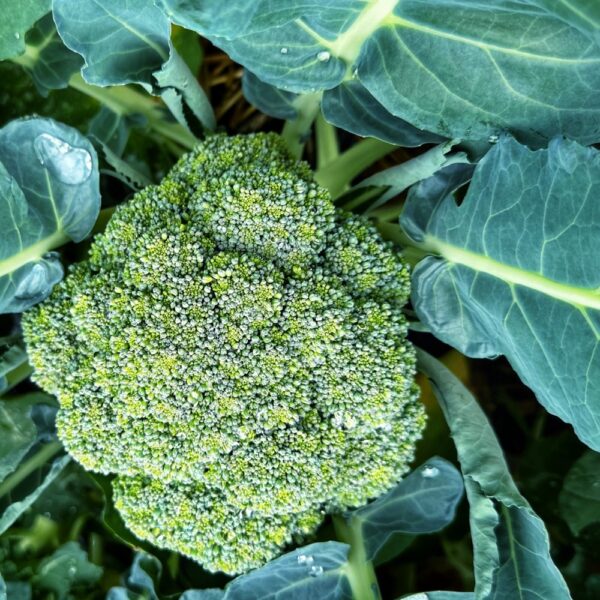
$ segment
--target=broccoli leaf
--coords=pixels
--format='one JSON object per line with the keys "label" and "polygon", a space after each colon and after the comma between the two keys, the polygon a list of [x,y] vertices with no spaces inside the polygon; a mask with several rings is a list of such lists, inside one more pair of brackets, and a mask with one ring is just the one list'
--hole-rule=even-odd
{"label": "broccoli leaf", "polygon": [[14,0],[0,0],[0,14],[2,14],[2,19],[0,19],[0,60],[11,58],[20,54],[25,50],[25,34],[35,22],[50,10],[51,0],[22,0],[18,2],[14,2]]}
{"label": "broccoli leaf", "polygon": [[185,62],[179,57],[170,40],[170,23],[162,11],[152,3],[145,0],[75,0],[53,0],[53,15],[61,38],[70,49],[82,55],[86,63],[81,72],[87,82],[98,86],[119,85],[130,83],[140,83],[150,93],[161,95],[179,122],[189,128],[183,107],[184,101],[202,125],[209,129],[215,129],[215,120],[209,101]]}
{"label": "broccoli leaf", "polygon": [[410,596],[406,596],[401,600],[475,600],[475,595],[470,592],[458,592],[437,591],[433,592],[430,592],[414,594]]}
{"label": "broccoli leaf", "polygon": [[600,454],[588,450],[572,467],[565,478],[559,499],[559,505],[561,514],[575,535],[579,535],[586,526],[600,522]]}
{"label": "broccoli leaf", "polygon": [[[0,534],[4,533],[37,499],[45,490],[62,472],[69,463],[71,459],[68,455],[64,455],[54,461],[49,471],[39,486],[22,499],[12,503],[6,509],[0,517]],[[60,442],[52,442],[42,447],[37,456],[41,458],[46,458],[61,449]]]}
{"label": "broccoli leaf", "polygon": [[14,60],[24,66],[30,72],[37,89],[43,96],[47,96],[49,90],[66,88],[73,74],[79,70],[83,62],[80,55],[68,49],[63,43],[57,31],[51,14],[49,13],[37,22],[33,28],[27,33],[25,54]]}
{"label": "broccoli leaf", "polygon": [[597,353],[600,343],[600,274],[593,249],[600,244],[600,215],[596,200],[600,192],[600,152],[560,139],[553,140],[548,150],[532,151],[507,138],[500,141],[478,165],[466,197],[459,207],[451,196],[429,196],[417,187],[411,194],[402,217],[402,224],[409,235],[420,243],[424,250],[441,256],[429,256],[419,263],[413,274],[413,303],[420,318],[441,339],[470,357],[489,357],[504,354],[524,381],[548,410],[573,425],[579,438],[594,449],[600,448],[600,399],[600,364]]}
{"label": "broccoli leaf", "polygon": [[100,206],[98,163],[96,153],[90,142],[74,129],[49,119],[34,118],[13,121],[0,130],[0,313],[22,311],[48,296],[54,284],[62,278],[63,271],[57,255],[49,251],[71,240],[80,242],[89,234],[96,220]]}
{"label": "broccoli leaf", "polygon": [[223,590],[216,588],[209,588],[211,589],[197,590],[189,590],[185,592],[180,596],[179,600],[223,600],[225,593]]}
{"label": "broccoli leaf", "polygon": [[543,144],[559,132],[586,144],[600,141],[600,101],[596,92],[600,84],[600,42],[594,30],[600,22],[597,12],[592,8],[580,13],[562,7],[554,0],[536,0],[536,4],[506,0],[466,3],[462,0],[328,0],[291,0],[283,5],[266,0],[244,0],[226,3],[193,3],[186,0],[159,0],[173,21],[204,35],[265,82],[291,92],[304,93],[322,91],[324,106],[330,94],[340,95],[339,87],[353,86],[341,94],[352,94],[359,82],[370,94],[353,97],[368,111],[371,96],[385,108],[377,114],[388,120],[390,115],[443,137],[478,140],[507,129],[526,143]]}
{"label": "broccoli leaf", "polygon": [[306,598],[318,598],[322,600],[351,600],[352,596],[349,584],[344,572],[350,546],[337,542],[321,542],[302,547],[273,560],[263,567],[233,580],[226,588],[224,600],[290,600]]}
{"label": "broccoli leaf", "polygon": [[276,118],[283,119],[293,119],[297,117],[297,110],[293,103],[299,95],[294,93],[285,91],[263,82],[256,75],[245,69],[242,80],[242,83],[244,95],[249,102],[265,113]]}
{"label": "broccoli leaf", "polygon": [[372,561],[394,533],[415,534],[430,533],[441,530],[453,520],[463,493],[462,475],[450,462],[435,456],[406,477],[391,491],[374,502],[347,515],[350,526],[361,530],[367,559]]}
{"label": "broccoli leaf", "polygon": [[27,403],[20,402],[13,400],[0,400],[0,481],[4,480],[18,465],[37,439],[37,429],[30,416],[31,406]]}
{"label": "broccoli leaf", "polygon": [[446,418],[456,446],[470,506],[471,533],[473,541],[477,597],[510,600],[517,598],[543,598],[547,600],[565,600],[570,598],[565,582],[551,559],[548,536],[543,523],[517,489],[510,475],[501,448],[487,419],[474,398],[462,384],[445,366],[422,350],[417,350],[419,368],[429,379]]}
{"label": "broccoli leaf", "polygon": [[424,144],[441,142],[445,139],[440,135],[419,129],[405,120],[395,116],[389,111],[357,80],[350,80],[324,94],[322,104],[323,115],[327,121],[338,127],[364,137],[374,137],[390,143],[404,147],[416,147]]}
{"label": "broccoli leaf", "polygon": [[31,581],[36,588],[54,593],[58,599],[66,599],[70,597],[69,592],[74,588],[86,588],[98,582],[103,572],[102,568],[89,562],[87,555],[77,542],[69,541],[56,550],[53,554],[40,562]]}

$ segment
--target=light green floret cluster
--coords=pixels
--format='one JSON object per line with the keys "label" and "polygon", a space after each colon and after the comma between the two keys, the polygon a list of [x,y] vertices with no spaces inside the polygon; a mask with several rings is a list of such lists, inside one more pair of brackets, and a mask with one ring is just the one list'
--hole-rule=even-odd
{"label": "light green floret cluster", "polygon": [[184,553],[212,570],[238,574],[260,565],[277,555],[285,545],[313,533],[326,513],[360,505],[388,490],[406,472],[425,421],[414,383],[415,355],[406,338],[407,325],[401,311],[409,292],[409,274],[403,261],[364,219],[335,210],[326,191],[315,183],[308,166],[289,157],[276,135],[259,134],[233,137],[213,136],[181,160],[159,186],[150,186],[117,209],[105,232],[95,238],[88,260],[74,266],[49,299],[26,314],[22,322],[37,383],[59,398],[58,432],[68,451],[88,470],[114,474],[115,503],[133,532],[157,545]]}

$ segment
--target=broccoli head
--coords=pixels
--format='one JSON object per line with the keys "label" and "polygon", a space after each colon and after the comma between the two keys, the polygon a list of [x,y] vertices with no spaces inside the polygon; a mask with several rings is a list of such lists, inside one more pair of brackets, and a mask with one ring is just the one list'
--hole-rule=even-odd
{"label": "broccoli head", "polygon": [[409,293],[409,272],[404,262],[365,219],[335,209],[327,192],[316,184],[308,166],[289,157],[277,135],[260,134],[236,137],[212,136],[179,162],[159,185],[146,188],[116,210],[105,231],[94,239],[87,261],[72,266],[66,279],[56,287],[50,298],[24,315],[23,327],[37,383],[61,401],[56,427],[68,452],[88,470],[114,475],[114,501],[129,528],[141,538],[188,555],[209,569],[238,574],[267,562],[287,544],[312,534],[326,514],[362,504],[388,490],[407,470],[426,419],[414,384],[415,356],[406,338],[407,324],[401,310]]}

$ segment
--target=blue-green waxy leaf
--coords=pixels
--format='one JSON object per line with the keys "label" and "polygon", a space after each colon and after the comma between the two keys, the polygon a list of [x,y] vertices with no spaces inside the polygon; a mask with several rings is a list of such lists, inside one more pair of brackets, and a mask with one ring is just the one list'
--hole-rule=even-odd
{"label": "blue-green waxy leaf", "polygon": [[80,242],[89,234],[96,220],[100,206],[98,163],[96,153],[91,143],[76,130],[49,119],[34,118],[13,121],[0,130],[0,313],[21,311],[46,298],[55,283],[61,279],[63,272],[57,254],[50,251],[71,240]]}
{"label": "blue-green waxy leaf", "polygon": [[40,562],[32,578],[32,583],[37,588],[49,592],[53,592],[56,598],[68,598],[72,588],[87,587],[96,584],[101,577],[103,572],[102,567],[92,564],[88,559],[87,553],[83,550],[77,542],[69,541],[56,550],[52,555],[47,557]]}
{"label": "blue-green waxy leaf", "polygon": [[468,193],[459,207],[451,196],[439,200],[434,196],[430,202],[417,190],[409,199],[401,221],[407,233],[426,250],[439,255],[427,257],[416,268],[413,275],[413,303],[420,318],[439,337],[471,357],[488,357],[504,354],[524,381],[548,410],[573,425],[578,436],[592,448],[600,449],[600,293],[600,272],[593,249],[600,245],[600,152],[560,139],[553,140],[548,150],[532,151],[507,138],[500,141],[477,166]]}
{"label": "blue-green waxy leaf", "polygon": [[248,70],[245,69],[242,81],[244,95],[249,102],[265,113],[273,117],[281,119],[294,119],[297,115],[297,110],[294,106],[294,102],[298,95],[291,92],[287,92],[265,83]]}
{"label": "blue-green waxy leaf", "polygon": [[107,595],[107,600],[135,600],[144,598],[148,600],[158,600],[158,595],[156,589],[162,573],[162,566],[159,560],[155,557],[145,552],[140,551],[135,554],[131,568],[127,576],[126,581],[127,587],[115,587],[110,589]]}
{"label": "blue-green waxy leaf", "polygon": [[265,82],[290,92],[323,92],[323,105],[328,106],[328,96],[348,93],[338,88],[354,81],[370,94],[358,100],[370,103],[371,96],[385,109],[386,127],[394,122],[386,120],[389,114],[421,130],[430,131],[442,137],[478,140],[508,130],[524,142],[544,145],[553,136],[560,133],[584,143],[600,141],[600,38],[591,32],[600,22],[593,8],[579,15],[554,0],[470,2],[462,0],[291,0],[282,4],[268,0],[242,0],[227,3],[191,2],[184,0],[159,0],[172,20],[204,35]]}
{"label": "blue-green waxy leaf", "polygon": [[83,77],[90,83],[102,86],[144,82],[151,85],[153,73],[160,69],[169,57],[170,24],[164,14],[151,2],[144,0],[126,0],[122,1],[108,0],[53,0],[53,15],[60,35],[67,46],[84,57],[86,63],[82,71]]}
{"label": "blue-green waxy leaf", "polygon": [[594,523],[600,523],[600,454],[589,450],[573,465],[565,478],[559,499],[559,506],[561,515],[575,535],[579,535],[585,527]]}
{"label": "blue-green waxy leaf", "polygon": [[25,48],[25,34],[33,25],[38,20],[50,10],[51,0],[24,0],[17,2],[13,0],[0,0],[0,13],[2,17],[0,20],[0,60],[14,57],[24,52]]}
{"label": "blue-green waxy leaf", "polygon": [[471,537],[473,541],[476,585],[476,597],[497,600],[569,600],[570,595],[563,578],[550,557],[549,540],[543,523],[519,492],[512,479],[496,437],[485,415],[472,395],[446,367],[422,350],[417,350],[419,368],[429,379],[444,414],[456,446],[470,506]]}
{"label": "blue-green waxy leaf", "polygon": [[66,45],[84,58],[85,64],[81,72],[87,82],[101,86],[139,83],[150,93],[161,96],[181,125],[188,126],[183,107],[184,101],[205,128],[214,129],[215,119],[207,97],[184,61],[179,56],[173,47],[170,38],[170,22],[164,13],[154,3],[142,0],[53,0],[53,14],[59,34]]}
{"label": "blue-green waxy leaf", "polygon": [[[29,494],[20,500],[18,500],[9,505],[0,517],[0,535],[6,531],[40,496],[46,489],[62,472],[69,463],[71,459],[68,455],[64,455],[54,461],[49,471],[41,483]],[[52,450],[55,454],[60,448],[60,442],[52,442],[40,450],[41,455],[47,450],[48,455]]]}
{"label": "blue-green waxy leaf", "polygon": [[16,60],[28,69],[39,92],[46,96],[49,90],[65,88],[72,76],[81,68],[83,61],[80,55],[67,48],[63,43],[57,31],[51,14],[49,13],[37,22],[33,28],[29,31],[26,37],[26,47],[25,54]]}
{"label": "blue-green waxy leaf", "polygon": [[323,542],[309,545],[286,554],[270,562],[263,567],[235,579],[227,586],[224,600],[299,600],[307,598],[318,598],[322,600],[352,600],[350,587],[344,571],[350,547],[340,542]]}
{"label": "blue-green waxy leaf", "polygon": [[444,138],[440,135],[419,129],[404,120],[393,115],[357,80],[350,80],[328,91],[323,95],[322,108],[323,114],[326,120],[336,126],[360,136],[377,138],[402,147],[416,147],[424,144],[442,142]]}
{"label": "blue-green waxy leaf", "polygon": [[460,592],[439,591],[419,593],[404,597],[402,600],[475,600],[475,595],[470,592]]}
{"label": "blue-green waxy leaf", "polygon": [[222,600],[225,594],[224,590],[214,588],[198,590],[188,590],[181,595],[179,600]]}
{"label": "blue-green waxy leaf", "polygon": [[457,506],[463,494],[462,476],[450,462],[435,456],[404,479],[392,490],[372,503],[348,514],[349,523],[355,528],[360,527],[368,560],[373,560],[394,533],[414,534],[430,533],[441,530],[454,519]]}
{"label": "blue-green waxy leaf", "polygon": [[31,417],[31,407],[29,403],[11,399],[12,400],[0,400],[0,482],[4,480],[6,476],[13,472],[35,442],[37,438],[37,429]]}

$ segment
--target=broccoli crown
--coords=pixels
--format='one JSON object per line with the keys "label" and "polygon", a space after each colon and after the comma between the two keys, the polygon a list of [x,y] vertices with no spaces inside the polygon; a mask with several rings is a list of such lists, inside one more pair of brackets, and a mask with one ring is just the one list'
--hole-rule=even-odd
{"label": "broccoli crown", "polygon": [[327,192],[315,183],[308,166],[289,157],[277,135],[257,134],[237,137],[213,136],[181,159],[160,185],[146,188],[116,210],[104,233],[95,238],[87,261],[74,265],[50,298],[24,315],[23,326],[37,383],[59,398],[58,432],[68,451],[88,470],[114,474],[115,503],[133,532],[157,545],[187,554],[208,568],[236,574],[265,563],[288,543],[313,533],[325,514],[361,504],[389,489],[407,469],[424,425],[424,414],[414,382],[415,356],[406,338],[407,325],[401,311],[409,292],[408,267],[365,219],[335,210]]}

